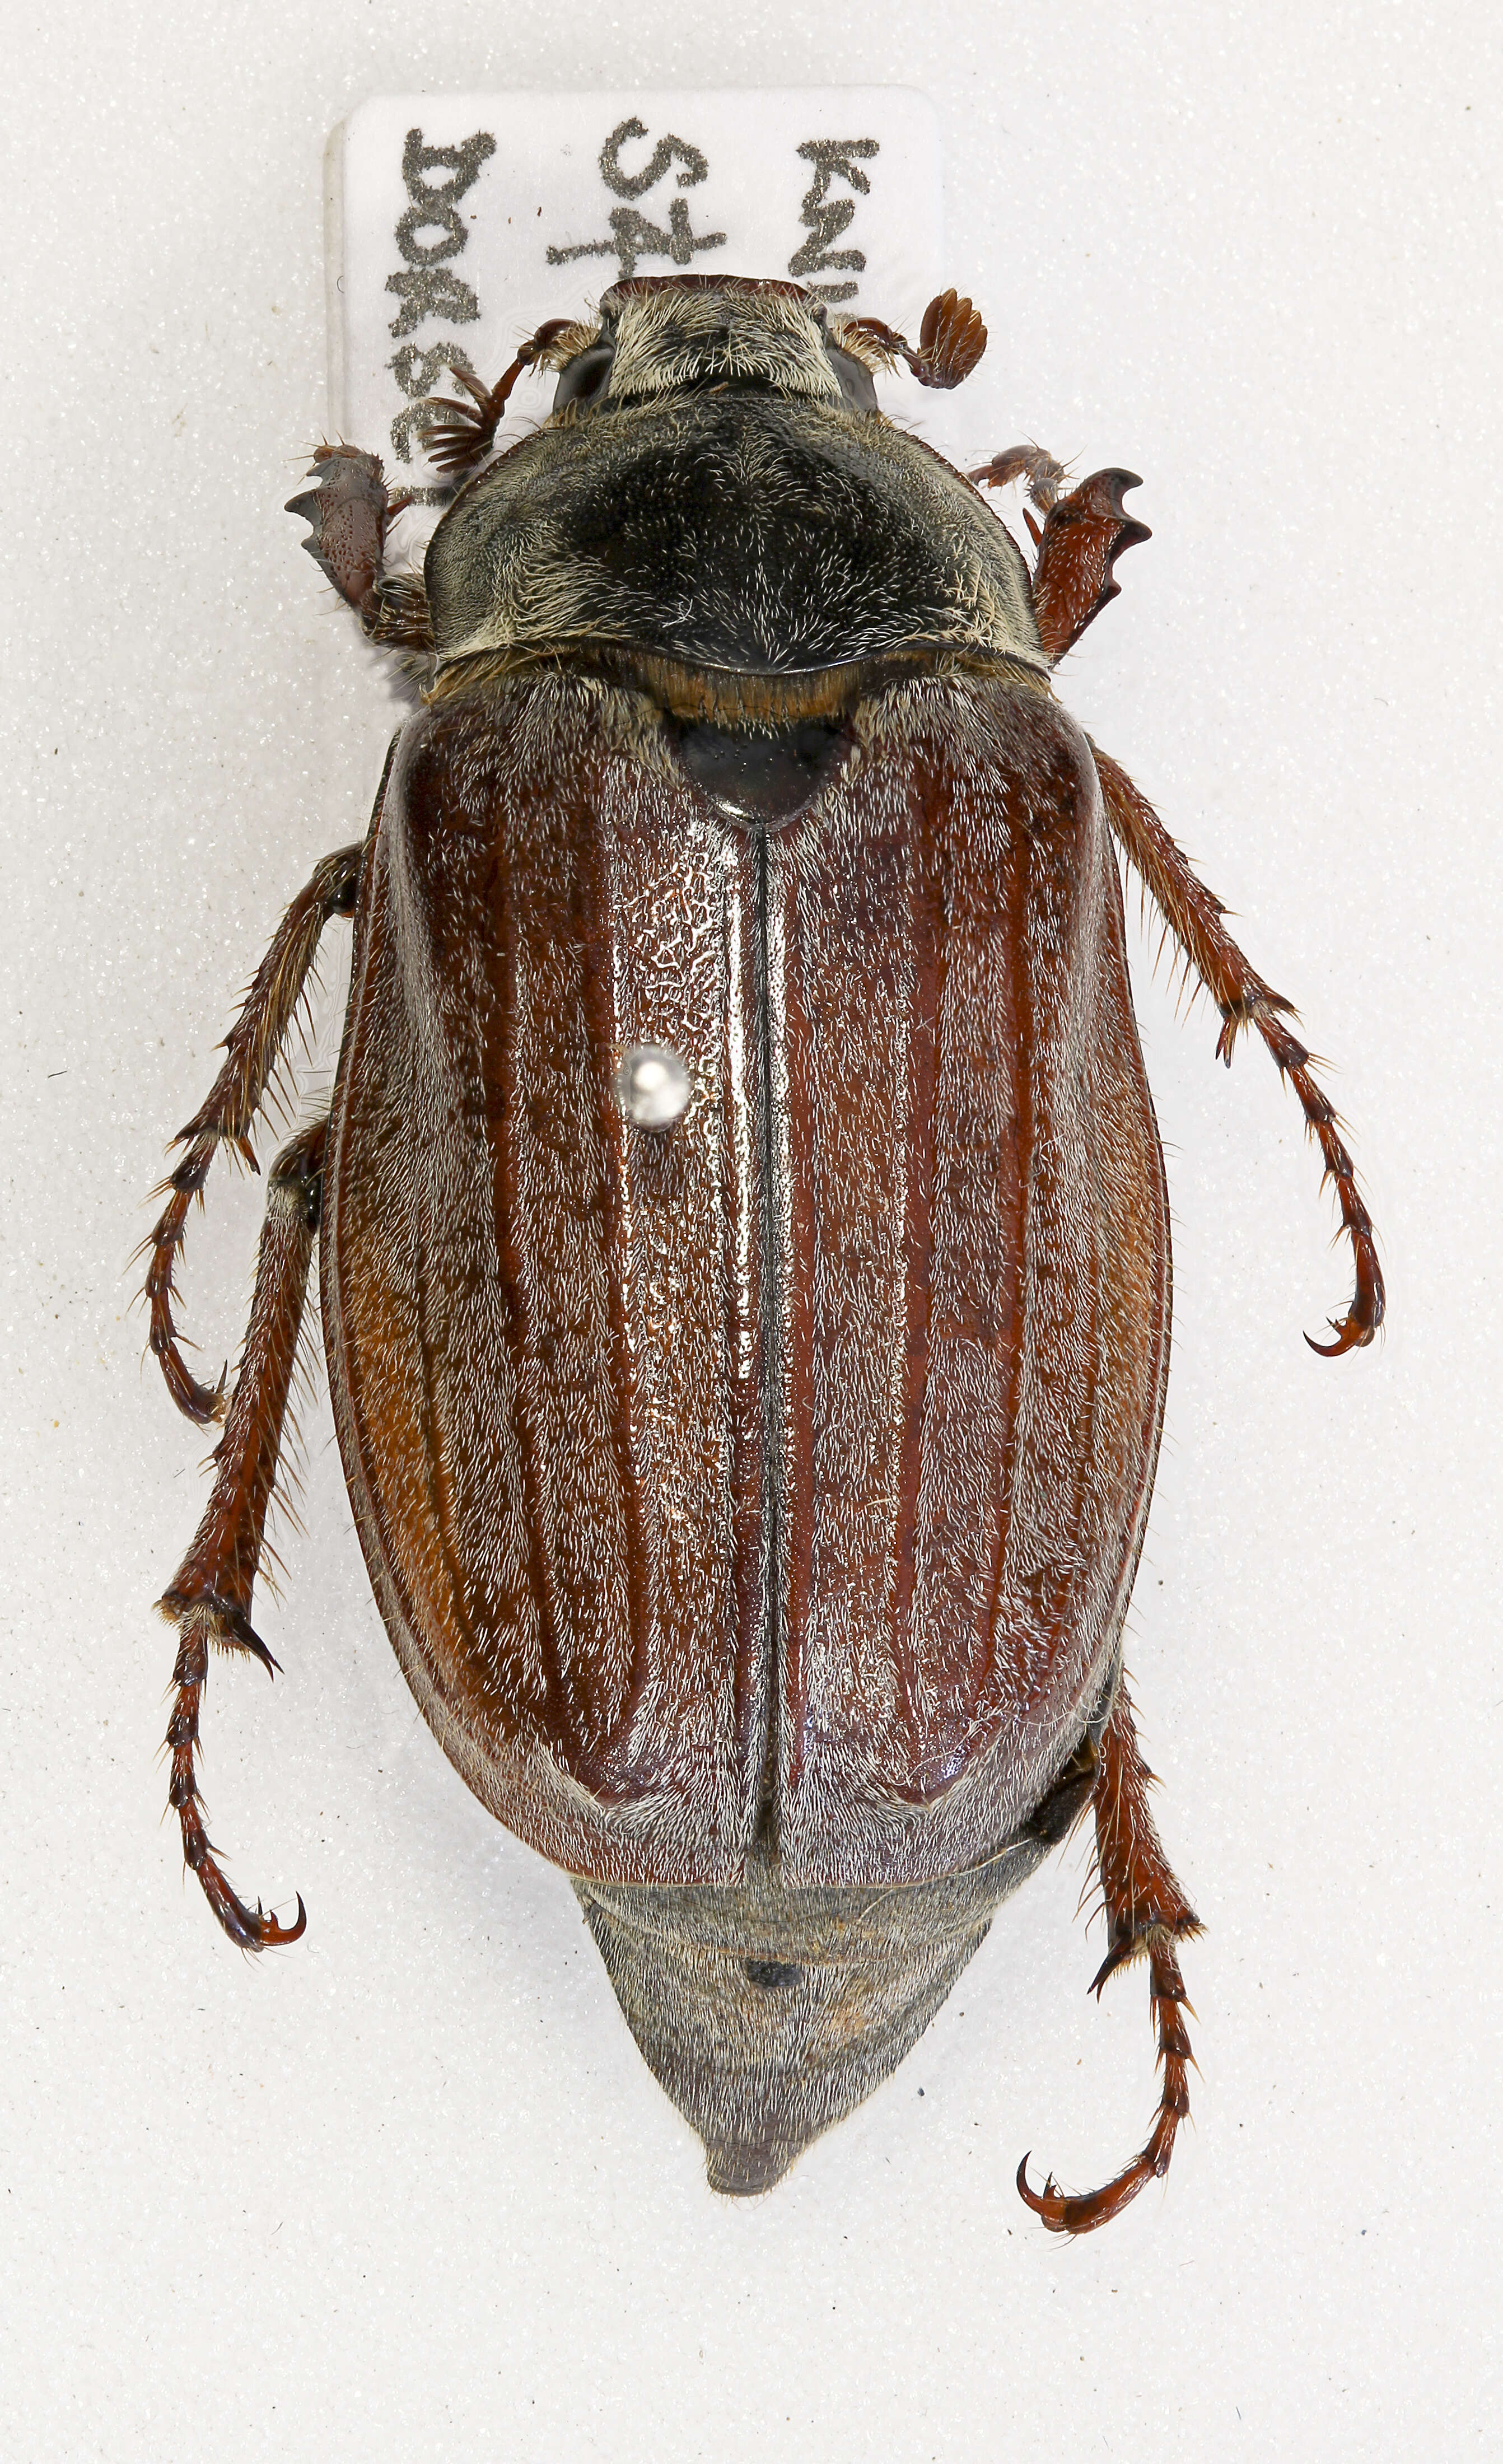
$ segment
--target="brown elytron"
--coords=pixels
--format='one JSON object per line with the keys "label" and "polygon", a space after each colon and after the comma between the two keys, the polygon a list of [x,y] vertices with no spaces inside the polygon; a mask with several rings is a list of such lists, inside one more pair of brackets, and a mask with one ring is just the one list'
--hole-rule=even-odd
{"label": "brown elytron", "polygon": [[[218,1142],[243,1152],[327,917],[355,909],[353,980],[333,1110],[276,1166],[253,1311],[208,1515],[163,1606],[181,1623],[171,1782],[188,1858],[232,1937],[251,1948],[294,1933],[231,1892],[205,1832],[193,1763],[209,1643],[266,1656],[249,1617],[315,1233],[336,1424],[362,1542],[390,1638],[431,1727],[478,1796],[569,1875],[644,2056],[703,2137],[717,2188],[761,2189],[901,2059],[984,1936],[992,1911],[1092,1804],[1113,1969],[1144,1955],[1164,2079],[1144,2152],[1094,2195],[1019,2188],[1052,2229],[1087,2231],[1165,2169],[1188,2094],[1179,1942],[1198,1929],[1153,1831],[1119,1656],[1152,1485],[1168,1360],[1169,1244],[1162,1166],[1127,983],[1116,848],[1132,860],[1223,1012],[1223,1051],[1251,1023],[1299,1093],[1355,1245],[1358,1291],[1331,1351],[1369,1341],[1383,1310],[1372,1229],[1311,1062],[1148,806],[1053,698],[1051,666],[1112,595],[1114,559],[1147,533],[1122,510],[1130,473],[1105,471],[1064,496],[1051,456],[1018,447],[976,476],[1027,479],[1044,518],[1033,571],[967,481],[880,414],[873,376],[901,358],[930,385],[960,383],[986,341],[968,300],[934,302],[915,348],[875,320],[841,321],[791,285],[694,278],[618,285],[589,326],[544,326],[493,390],[434,407],[438,457],[463,483],[416,578],[385,571],[389,501],[374,456],[325,448],[304,497],[312,552],[367,630],[424,674],[425,704],[395,740],[367,841],[319,869],[257,977],[154,1239],[151,1336],[181,1406],[203,1418],[223,1405],[183,1364],[170,1314],[175,1257]],[[511,386],[534,363],[560,371],[553,417],[507,453],[490,458]],[[654,1128],[625,1100],[623,1069],[665,1050],[685,1091]]]}

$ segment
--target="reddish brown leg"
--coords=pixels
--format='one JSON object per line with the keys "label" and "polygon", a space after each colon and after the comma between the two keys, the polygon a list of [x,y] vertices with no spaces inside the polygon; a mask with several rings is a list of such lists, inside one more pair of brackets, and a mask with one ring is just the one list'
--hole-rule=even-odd
{"label": "reddish brown leg", "polygon": [[1040,536],[1032,587],[1036,617],[1043,645],[1050,658],[1057,661],[1072,648],[1097,614],[1121,591],[1113,575],[1116,560],[1126,550],[1150,539],[1150,529],[1125,513],[1123,492],[1142,485],[1136,475],[1123,470],[1106,470],[1094,474],[1050,509]]}
{"label": "reddish brown leg", "polygon": [[388,523],[412,501],[407,493],[388,497],[381,458],[353,447],[325,445],[316,450],[310,473],[319,484],[289,501],[284,509],[310,522],[310,536],[300,543],[360,620],[367,638],[384,648],[431,656],[434,647],[424,584],[417,575],[387,576],[384,567]]}
{"label": "reddish brown leg", "polygon": [[1339,1133],[1339,1116],[1312,1073],[1313,1057],[1276,1014],[1294,1015],[1292,1004],[1266,986],[1223,927],[1221,903],[1198,878],[1152,808],[1117,763],[1092,746],[1113,834],[1152,895],[1180,946],[1217,1003],[1223,1023],[1216,1051],[1229,1068],[1236,1034],[1249,1023],[1257,1029],[1280,1071],[1293,1084],[1324,1161],[1323,1179],[1335,1183],[1344,1232],[1352,1241],[1356,1268],[1355,1293],[1344,1321],[1330,1320],[1336,1339],[1327,1345],[1306,1338],[1316,1352],[1330,1357],[1370,1343],[1384,1315],[1385,1300],[1374,1226],[1357,1187],[1355,1164]]}
{"label": "reddish brown leg", "polygon": [[[999,488],[1026,478],[1028,497],[1041,511],[1048,513],[1056,504],[1061,487],[1068,475],[1065,467],[1045,449],[1031,443],[1008,449],[995,455],[989,463],[965,474],[978,485]],[[1035,546],[1042,535],[1026,514]]]}
{"label": "reddish brown leg", "polygon": [[1021,2196],[1051,2231],[1083,2234],[1113,2219],[1151,2179],[1162,2177],[1168,2169],[1177,2129],[1189,2111],[1187,2073],[1192,2057],[1182,2012],[1188,2008],[1174,1945],[1203,1930],[1164,1858],[1148,1808],[1147,1790],[1152,1777],[1139,1753],[1124,1680],[1101,1741],[1100,1765],[1094,1793],[1096,1850],[1108,1924],[1108,1953],[1091,1988],[1098,1996],[1114,1970],[1145,1953],[1149,1962],[1151,2013],[1156,2028],[1162,2082],[1156,2122],[1143,2151],[1112,2181],[1093,2193],[1068,2197],[1049,2175],[1042,2194],[1028,2187],[1026,2155],[1016,2176]]}
{"label": "reddish brown leg", "polygon": [[1025,517],[1038,553],[1032,580],[1032,599],[1042,645],[1050,661],[1057,662],[1121,588],[1114,579],[1115,561],[1127,549],[1152,537],[1148,528],[1126,514],[1122,499],[1126,490],[1142,484],[1136,475],[1121,470],[1098,471],[1062,499],[1057,491],[1065,475],[1062,466],[1039,447],[1015,447],[967,475],[975,482],[996,488],[1027,477],[1029,496],[1047,515],[1041,530],[1025,508]]}
{"label": "reddish brown leg", "polygon": [[280,1155],[271,1176],[249,1328],[224,1436],[213,1456],[216,1471],[210,1497],[191,1548],[158,1606],[179,1628],[180,1641],[173,1680],[177,1692],[166,1739],[172,1754],[169,1800],[180,1815],[186,1862],[198,1876],[210,1906],[232,1940],[249,1950],[290,1941],[302,1934],[307,1918],[299,1896],[297,1922],[290,1926],[244,1904],[226,1881],[206,1832],[195,1767],[200,1704],[210,1645],[250,1654],[272,1673],[276,1665],[249,1620],[296,1357],[319,1209],[326,1120],[300,1133]]}
{"label": "reddish brown leg", "polygon": [[223,1417],[225,1377],[210,1388],[193,1376],[183,1357],[173,1317],[176,1264],[190,1204],[201,1196],[217,1147],[228,1140],[253,1171],[258,1171],[250,1136],[313,964],[321,931],[333,915],[353,913],[363,849],[358,843],[325,859],[289,909],[268,951],[224,1048],[228,1057],[205,1104],[175,1139],[188,1150],[165,1186],[169,1201],[142,1252],[150,1256],[144,1289],[150,1308],[149,1347],[160,1361],[171,1397],[186,1415],[201,1424]]}

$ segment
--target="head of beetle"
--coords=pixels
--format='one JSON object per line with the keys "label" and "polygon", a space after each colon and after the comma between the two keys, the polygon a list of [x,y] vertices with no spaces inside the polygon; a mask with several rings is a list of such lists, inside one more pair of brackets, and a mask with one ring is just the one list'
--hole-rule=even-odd
{"label": "head of beetle", "polygon": [[630,279],[612,288],[603,298],[596,322],[562,328],[544,347],[560,373],[552,412],[660,402],[667,396],[729,387],[839,405],[865,414],[878,408],[873,375],[896,364],[896,341],[884,341],[874,321],[840,319],[791,283],[727,281],[707,276]]}
{"label": "head of beetle", "polygon": [[[896,2068],[1012,1892],[1090,1808],[1108,1929],[1098,1988],[1126,1961],[1146,1960],[1162,2089],[1147,2145],[1098,2192],[1019,2189],[1051,2230],[1090,2231],[1164,2171],[1189,2098],[1179,1944],[1199,1927],[1158,1841],[1121,1668],[1121,1637],[1153,1484],[1169,1346],[1168,1220],[1161,1157],[1133,1019],[1114,843],[1134,864],[1222,1012],[1222,1055],[1252,1026],[1299,1097],[1354,1243],[1358,1288],[1328,1353],[1368,1343],[1384,1309],[1372,1223],[1310,1057],[1133,782],[1059,709],[1050,671],[1116,590],[1114,559],[1147,534],[1122,508],[1130,473],[1103,470],[1060,498],[1061,469],[1037,447],[1016,447],[967,478],[882,416],[876,383],[901,362],[928,386],[959,384],[985,347],[980,317],[952,291],[930,305],[917,341],[780,283],[674,276],[618,284],[589,323],[542,326],[494,387],[456,369],[465,399],[434,404],[428,447],[454,489],[417,579],[386,568],[391,500],[374,454],[321,448],[305,544],[365,628],[429,688],[392,749],[367,840],[320,865],[259,971],[150,1244],[151,1343],[182,1409],[204,1420],[227,1408],[188,1368],[173,1323],[175,1262],[218,1144],[246,1148],[326,921],[355,917],[351,1015],[328,1119],[300,1132],[274,1171],[252,1320],[207,1516],[162,1606],[181,1626],[170,1787],[188,1859],[231,1938],[253,1950],[300,1933],[235,1895],[208,1839],[196,1780],[199,1706],[211,1644],[262,1658],[249,1614],[315,1240],[335,1421],[356,1517],[391,1641],[438,1739],[483,1803],[566,1873],[651,2068],[701,2135],[717,2189],[761,2190]],[[507,452],[494,450],[512,386],[531,367],[557,371],[552,414]],[[1028,482],[1032,568],[971,482]]]}

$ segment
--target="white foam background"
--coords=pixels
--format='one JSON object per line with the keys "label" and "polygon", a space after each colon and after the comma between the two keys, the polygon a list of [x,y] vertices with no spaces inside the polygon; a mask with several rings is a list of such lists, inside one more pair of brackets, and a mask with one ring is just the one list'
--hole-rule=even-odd
{"label": "white foam background", "polygon": [[[1492,2438],[1498,2314],[1498,48],[1491,11],[1160,4],[641,7],[87,0],[13,12],[7,33],[5,1923],[0,1931],[0,2447],[8,2456],[991,2463],[1001,2455],[1452,2457]],[[1060,689],[1200,861],[1335,1077],[1383,1238],[1392,1328],[1380,1349],[1333,1364],[1300,1340],[1348,1287],[1290,1097],[1258,1051],[1227,1077],[1204,1003],[1183,1026],[1145,957],[1137,988],[1175,1209],[1178,1325],[1164,1458],[1129,1640],[1160,1824],[1209,1930],[1187,1959],[1201,2074],[1181,2152],[1120,2222],[1063,2248],[1025,2213],[1011,2173],[1025,2147],[1077,2185],[1138,2145],[1152,2105],[1152,2048],[1137,1976],[1089,2004],[1076,1852],[1006,1907],[962,1986],[897,2077],[771,2197],[728,2205],[636,2056],[564,1884],[470,1799],[417,1719],[367,1595],[323,1401],[307,1415],[306,1535],[284,1531],[285,1602],[259,1618],[286,1674],[215,1669],[206,1705],[213,1835],[242,1886],[311,1910],[294,1951],[243,1961],[181,1880],[157,1761],[171,1645],[149,1613],[194,1524],[203,1443],[149,1367],[126,1265],[166,1134],[196,1107],[240,987],[313,861],[362,831],[390,721],[385,692],[278,511],[326,418],[320,155],[327,129],[371,93],[409,90],[920,85],[939,113],[949,275],[984,307],[992,346],[947,412],[955,449],[979,458],[1031,433],[1077,464],[1141,471],[1123,595],[1070,660]],[[226,1172],[188,1249],[185,1313],[209,1357],[233,1351],[248,1290],[258,1199]]]}

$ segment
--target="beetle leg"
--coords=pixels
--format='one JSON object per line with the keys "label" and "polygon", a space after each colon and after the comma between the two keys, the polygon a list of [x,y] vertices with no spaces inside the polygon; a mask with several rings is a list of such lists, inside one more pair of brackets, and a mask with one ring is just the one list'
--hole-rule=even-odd
{"label": "beetle leg", "polygon": [[388,497],[380,458],[352,447],[324,445],[316,450],[309,473],[319,484],[289,501],[284,509],[309,521],[310,535],[301,544],[360,620],[366,637],[382,648],[432,654],[434,645],[425,588],[420,575],[387,575],[384,566],[388,522],[412,501],[408,493]]}
{"label": "beetle leg", "polygon": [[1193,2057],[1182,2013],[1188,2008],[1175,1945],[1203,1931],[1167,1862],[1149,1812],[1146,1793],[1152,1778],[1138,1749],[1125,1682],[1119,1688],[1100,1747],[1100,1763],[1094,1794],[1096,1851],[1109,1928],[1109,1951],[1091,1988],[1098,1995],[1116,1969],[1144,1954],[1149,1960],[1151,2013],[1156,2027],[1162,2083],[1155,2124],[1142,2152],[1109,2184],[1090,2194],[1067,2196],[1049,2175],[1042,2194],[1028,2187],[1026,2155],[1016,2177],[1022,2198],[1051,2231],[1081,2234],[1112,2220],[1148,2182],[1166,2173],[1179,2125],[1189,2111],[1187,2071]]}
{"label": "beetle leg", "polygon": [[1114,576],[1115,561],[1124,551],[1150,539],[1151,530],[1126,513],[1122,500],[1125,491],[1142,485],[1136,475],[1123,470],[1107,470],[1094,473],[1049,510],[1040,537],[1032,585],[1035,613],[1043,647],[1056,663],[1074,644],[1094,618],[1121,590]]}
{"label": "beetle leg", "polygon": [[1063,466],[1038,446],[1018,446],[967,474],[974,483],[997,488],[1026,477],[1029,498],[1047,515],[1041,530],[1026,508],[1023,515],[1038,552],[1030,587],[1041,644],[1051,662],[1057,663],[1120,589],[1114,578],[1115,561],[1127,549],[1151,538],[1151,530],[1125,513],[1123,493],[1142,484],[1135,474],[1116,469],[1094,473],[1063,498],[1057,492],[1066,475]]}
{"label": "beetle leg", "polygon": [[[996,454],[988,464],[965,473],[974,484],[999,488],[1027,478],[1028,498],[1047,515],[1056,504],[1060,489],[1068,474],[1065,467],[1042,446],[1025,443]],[[1035,544],[1040,535],[1034,531]]]}
{"label": "beetle leg", "polygon": [[179,1628],[180,1641],[173,1678],[177,1695],[166,1740],[172,1754],[169,1802],[180,1816],[186,1863],[198,1875],[210,1906],[232,1940],[249,1950],[290,1941],[302,1934],[307,1918],[299,1896],[298,1919],[290,1927],[243,1903],[227,1882],[206,1832],[195,1766],[200,1705],[210,1644],[256,1658],[271,1675],[276,1664],[249,1619],[291,1386],[320,1204],[327,1119],[299,1133],[278,1157],[270,1177],[250,1322],[224,1436],[214,1453],[215,1478],[194,1542],[158,1606]]}
{"label": "beetle leg", "polygon": [[1354,1296],[1343,1321],[1330,1320],[1336,1339],[1325,1345],[1306,1336],[1314,1350],[1329,1357],[1370,1343],[1385,1313],[1385,1294],[1372,1220],[1357,1187],[1355,1163],[1341,1137],[1338,1114],[1313,1074],[1313,1056],[1277,1015],[1294,1016],[1293,1004],[1268,988],[1225,929],[1221,903],[1197,876],[1147,801],[1117,763],[1092,745],[1112,833],[1153,896],[1181,948],[1217,1003],[1223,1023],[1216,1054],[1229,1067],[1237,1034],[1249,1023],[1257,1029],[1282,1075],[1293,1085],[1324,1160],[1323,1179],[1336,1185],[1343,1231],[1352,1241],[1356,1273]]}
{"label": "beetle leg", "polygon": [[172,1313],[177,1255],[183,1243],[189,1206],[201,1195],[218,1145],[228,1141],[254,1172],[258,1170],[250,1135],[311,970],[320,937],[330,917],[354,912],[363,847],[357,843],[324,859],[283,918],[224,1046],[228,1057],[204,1105],[173,1141],[188,1150],[164,1187],[168,1203],[140,1254],[150,1254],[144,1288],[150,1309],[149,1347],[160,1362],[171,1396],[185,1415],[201,1423],[223,1418],[225,1377],[211,1388],[194,1376],[183,1357]]}

